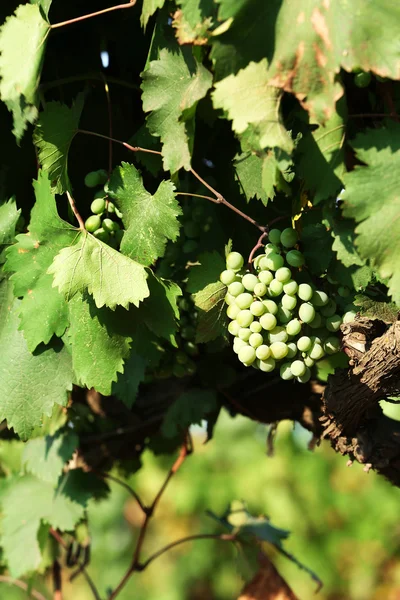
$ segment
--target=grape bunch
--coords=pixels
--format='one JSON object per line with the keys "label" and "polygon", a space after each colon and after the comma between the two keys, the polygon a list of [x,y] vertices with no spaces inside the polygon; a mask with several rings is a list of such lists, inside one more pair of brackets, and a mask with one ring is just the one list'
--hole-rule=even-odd
{"label": "grape bunch", "polygon": [[255,272],[244,271],[244,258],[239,252],[230,252],[226,259],[226,269],[220,274],[220,280],[228,287],[225,299],[229,321],[228,331],[234,336],[233,349],[244,366],[252,366],[264,372],[271,372],[278,368],[282,380],[296,379],[303,384],[310,379],[313,365],[327,354],[333,354],[341,350],[338,334],[343,318],[337,313],[337,303],[327,293],[316,288],[312,282],[297,282],[306,278],[299,269],[305,265],[304,255],[295,248],[298,238],[295,229],[288,228],[281,231],[273,228],[269,233],[269,243],[265,245],[264,253],[256,257],[253,263]]}
{"label": "grape bunch", "polygon": [[107,195],[104,190],[104,185],[108,178],[108,173],[104,170],[89,172],[85,178],[85,185],[90,188],[101,187],[95,194],[90,207],[92,215],[87,218],[85,222],[85,226],[86,230],[94,235],[94,237],[116,249],[119,248],[123,234],[120,221],[123,215],[114,204],[114,203],[108,200]]}

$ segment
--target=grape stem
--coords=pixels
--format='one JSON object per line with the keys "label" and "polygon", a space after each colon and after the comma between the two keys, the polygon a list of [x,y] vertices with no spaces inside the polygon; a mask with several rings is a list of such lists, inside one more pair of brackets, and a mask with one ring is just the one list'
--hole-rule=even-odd
{"label": "grape stem", "polygon": [[79,224],[80,229],[83,231],[85,230],[85,225],[83,220],[78,211],[74,200],[70,193],[68,191],[66,192],[70,206]]}
{"label": "grape stem", "polygon": [[130,2],[114,6],[92,13],[91,13],[62,22],[50,25],[50,29],[54,29],[58,28],[78,22],[107,13],[112,11],[129,8],[133,7],[136,3],[136,0],[130,0]]}
{"label": "grape stem", "polygon": [[252,263],[254,259],[254,256],[257,250],[261,248],[265,245],[263,242],[264,238],[269,234],[265,230],[259,238],[256,244],[251,251],[248,260],[248,264],[251,269],[252,267]]}
{"label": "grape stem", "polygon": [[147,509],[145,505],[141,500],[139,496],[132,487],[122,480],[108,473],[96,471],[97,470],[92,470],[93,473],[100,477],[104,479],[108,479],[118,484],[126,489],[136,501],[142,511],[146,513]]}

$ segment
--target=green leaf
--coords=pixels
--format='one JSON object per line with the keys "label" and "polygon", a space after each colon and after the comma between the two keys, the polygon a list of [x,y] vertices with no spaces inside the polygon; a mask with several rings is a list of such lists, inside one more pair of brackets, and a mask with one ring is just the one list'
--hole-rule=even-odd
{"label": "green leaf", "polygon": [[124,359],[128,357],[131,338],[121,335],[117,333],[119,320],[121,315],[106,308],[97,308],[91,297],[83,298],[81,294],[77,294],[69,301],[70,327],[68,331],[68,336],[71,343],[72,361],[74,371],[80,385],[89,388],[94,388],[99,392],[105,395],[111,395],[112,383],[117,380],[117,374],[123,372]]}
{"label": "green leaf", "polygon": [[262,201],[265,207],[266,206],[270,197],[264,187],[264,158],[255,154],[244,153],[234,158],[234,167],[237,179],[243,192],[247,202],[249,202],[254,197]]}
{"label": "green leaf", "polygon": [[143,0],[142,11],[140,21],[144,29],[146,28],[148,21],[152,15],[157,11],[155,10],[162,8],[166,0]]}
{"label": "green leaf", "polygon": [[349,362],[347,355],[343,352],[339,352],[339,353],[326,357],[316,362],[315,369],[316,367],[316,375],[318,379],[324,382],[327,382],[329,375],[333,375],[336,369],[342,368],[344,369],[348,368]]}
{"label": "green leaf", "polygon": [[209,38],[211,30],[216,21],[217,8],[213,0],[178,0],[179,10],[175,12],[174,17],[173,26],[176,30],[176,34],[179,44],[190,44],[201,45],[206,44]]}
{"label": "green leaf", "polygon": [[331,246],[331,237],[325,226],[320,223],[306,225],[303,229],[301,235],[301,239],[303,247],[303,252],[306,260],[306,264],[313,274],[320,275],[326,271],[334,255]]}
{"label": "green leaf", "polygon": [[195,294],[193,297],[195,305],[199,310],[198,323],[196,333],[196,343],[205,343],[213,340],[220,336],[225,336],[227,316],[226,318],[225,304],[226,286],[220,282],[216,282],[208,285],[203,289]]}
{"label": "green leaf", "polygon": [[13,198],[8,201],[0,204],[0,265],[3,261],[3,253],[4,247],[12,243],[15,236],[15,228],[22,210],[17,210],[15,199]]}
{"label": "green leaf", "polygon": [[[129,140],[129,144],[160,152],[161,152],[161,147],[160,140],[151,135],[145,123],[144,123]],[[162,160],[161,156],[153,153],[143,152],[137,152],[135,157],[140,164],[144,166],[155,178],[162,170]]]}
{"label": "green leaf", "polygon": [[149,66],[142,75],[143,80],[142,89],[143,111],[152,113],[147,117],[147,126],[152,135],[161,138],[164,169],[173,173],[183,167],[189,171],[191,160],[191,152],[190,147],[192,142],[187,129],[193,126],[194,111],[198,101],[205,96],[212,83],[212,74],[195,60],[189,48],[181,49],[177,48],[175,53],[164,48],[160,52],[159,59],[150,62]]}
{"label": "green leaf", "polygon": [[125,230],[120,249],[123,254],[147,266],[152,264],[158,257],[163,256],[166,244],[168,240],[176,241],[179,234],[180,223],[177,217],[183,213],[174,195],[175,187],[171,181],[162,181],[154,195],[150,194],[144,187],[140,172],[132,165],[123,162],[121,166],[115,169],[106,188],[108,194],[117,201],[118,206],[123,214],[123,221]]}
{"label": "green leaf", "polygon": [[162,279],[151,275],[148,280],[150,294],[148,298],[144,301],[139,310],[139,316],[144,322],[150,331],[159,337],[165,338],[175,345],[175,334],[177,327],[177,321],[179,317],[179,310],[177,304],[177,298],[182,295],[182,291],[178,285],[171,281]]}
{"label": "green leaf", "polygon": [[97,307],[100,308],[105,305],[113,309],[119,304],[127,308],[130,302],[136,306],[149,295],[149,290],[146,282],[147,274],[143,266],[125,256],[86,232],[82,232],[74,245],[63,249],[55,258],[47,272],[54,275],[53,286],[58,287],[60,291],[68,301],[78,293],[83,293],[87,291],[93,296]]}
{"label": "green leaf", "polygon": [[33,123],[37,117],[37,107],[38,97],[37,92],[46,44],[47,36],[50,30],[50,25],[42,16],[40,9],[38,5],[27,4],[18,6],[13,16],[8,17],[0,29],[0,95],[2,100],[13,114],[14,122],[14,134],[19,142],[29,122]]}
{"label": "green leaf", "polygon": [[72,142],[76,134],[84,104],[84,94],[79,94],[76,99],[71,108],[58,102],[49,102],[40,116],[34,131],[33,140],[38,149],[38,158],[42,168],[48,175],[55,193],[62,194],[66,191],[72,191],[71,184],[68,175],[68,153]]}
{"label": "green leaf", "polygon": [[49,416],[52,411],[54,404],[65,405],[67,398],[67,392],[72,389],[72,371],[71,358],[67,350],[58,343],[54,343],[47,347],[38,349],[35,355],[28,351],[26,342],[22,334],[18,329],[18,315],[20,302],[13,300],[11,285],[5,279],[0,284],[0,344],[2,348],[2,358],[0,364],[0,420],[7,419],[8,427],[13,429],[22,439],[28,439],[33,429],[41,424],[43,415]]}
{"label": "green leaf", "polygon": [[211,282],[218,280],[221,273],[226,267],[225,260],[220,253],[214,251],[212,252],[206,252],[201,254],[198,258],[198,264],[194,265],[190,268],[188,280],[186,286],[186,291],[190,293],[196,293],[204,289]]}
{"label": "green leaf", "polygon": [[73,453],[79,444],[79,439],[74,433],[70,432],[64,433],[34,439],[30,440],[25,444],[22,459],[22,463],[27,471],[39,479],[55,486],[57,483],[65,465],[72,457]]}
{"label": "green leaf", "polygon": [[52,0],[30,0],[31,2],[31,4],[38,4],[39,6],[42,10],[46,18],[48,18],[48,14],[51,6]]}
{"label": "green leaf", "polygon": [[268,63],[265,59],[258,63],[251,62],[247,67],[215,84],[215,90],[212,95],[214,107],[223,109],[232,121],[232,129],[239,134],[243,134],[249,127],[256,129],[260,149],[278,147],[290,154],[293,148],[293,143],[290,136],[281,121],[280,112],[281,91],[268,83]]}
{"label": "green leaf", "polygon": [[180,395],[170,407],[165,416],[161,431],[165,437],[172,438],[177,435],[184,432],[191,424],[200,424],[207,414],[213,412],[218,406],[218,402],[216,393],[210,390],[193,389]]}
{"label": "green leaf", "polygon": [[117,381],[113,386],[112,391],[113,395],[116,395],[128,408],[132,407],[136,399],[140,383],[144,382],[146,368],[148,363],[146,357],[132,350],[132,351],[124,366],[124,373],[118,377]]}
{"label": "green leaf", "polygon": [[382,278],[389,278],[389,292],[395,302],[400,305],[400,205],[397,173],[400,167],[400,125],[391,122],[390,128],[371,130],[357,136],[352,144],[358,159],[368,166],[358,166],[344,176],[345,191],[342,196],[344,201],[344,215],[353,218],[359,223],[355,231],[357,235],[356,242],[358,252],[362,258],[368,259],[372,268],[377,270]]}
{"label": "green leaf", "polygon": [[77,234],[77,230],[59,217],[55,200],[50,188],[49,180],[44,173],[39,172],[38,180],[34,182],[36,201],[31,213],[31,220],[28,228],[29,233],[16,236],[16,243],[6,251],[7,261],[5,265],[5,270],[14,273],[11,277],[14,287],[14,292],[17,297],[23,297],[20,307],[19,316],[21,320],[20,326],[28,343],[28,350],[33,351],[42,342],[47,344],[53,335],[62,336],[68,324],[68,308],[64,297],[52,285],[52,277],[46,272],[59,251],[72,243]]}

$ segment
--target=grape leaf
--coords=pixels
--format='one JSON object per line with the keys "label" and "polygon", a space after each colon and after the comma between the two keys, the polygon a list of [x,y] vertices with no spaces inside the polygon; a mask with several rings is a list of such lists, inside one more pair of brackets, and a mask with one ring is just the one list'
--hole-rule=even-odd
{"label": "grape leaf", "polygon": [[116,201],[122,213],[125,230],[120,249],[123,254],[147,266],[153,263],[156,259],[164,254],[166,244],[168,240],[176,241],[179,234],[180,223],[177,218],[182,212],[174,194],[175,187],[171,181],[162,181],[154,195],[150,194],[144,187],[140,172],[132,165],[123,162],[121,166],[115,169],[106,188],[107,193]]}
{"label": "grape leaf", "polygon": [[240,10],[248,4],[248,0],[217,0],[218,4],[220,5],[218,15],[219,20],[230,19],[228,18],[234,17],[238,14]]}
{"label": "grape leaf", "polygon": [[70,323],[68,334],[71,345],[73,368],[78,380],[79,384],[88,388],[92,387],[102,394],[111,395],[112,382],[117,380],[117,373],[123,372],[124,359],[128,357],[131,339],[119,334],[115,331],[118,325],[114,323],[122,316],[104,307],[100,309],[96,307],[93,300],[90,296],[83,298],[81,294],[77,294],[69,301]]}
{"label": "grape leaf", "polygon": [[128,408],[132,407],[136,399],[140,383],[144,381],[147,364],[147,361],[145,357],[133,351],[132,351],[128,359],[126,360],[122,376],[118,376],[117,383],[113,384],[112,393],[118,397]]}
{"label": "grape leaf", "polygon": [[47,36],[50,30],[50,25],[43,17],[38,5],[27,4],[18,6],[14,14],[8,17],[0,29],[0,95],[2,100],[13,114],[14,128],[13,133],[19,142],[29,122],[33,123],[37,116],[37,92],[46,44]]}
{"label": "grape leaf", "polygon": [[26,470],[40,480],[56,485],[65,465],[72,457],[73,453],[79,444],[79,439],[73,432],[65,432],[51,436],[41,437],[30,440],[25,444],[22,459],[22,463]]}
{"label": "grape leaf", "polygon": [[12,287],[6,279],[0,283],[0,344],[2,348],[2,359],[0,363],[0,420],[7,419],[8,427],[13,429],[23,440],[28,439],[34,428],[40,425],[43,415],[51,415],[54,404],[65,405],[67,398],[67,391],[72,389],[72,371],[71,358],[67,350],[58,342],[37,351],[34,355],[28,351],[25,339],[18,329],[18,315],[20,301],[13,300]]}
{"label": "grape leaf", "polygon": [[[161,152],[161,147],[160,140],[151,135],[145,123],[143,124],[129,140],[129,144],[160,152]],[[156,178],[162,169],[162,160],[161,156],[153,153],[143,152],[137,152],[135,157],[140,164],[142,165]]]}
{"label": "grape leaf", "polygon": [[226,267],[225,260],[220,253],[215,251],[211,252],[206,252],[201,254],[198,258],[198,264],[193,265],[190,269],[186,287],[186,291],[190,293],[197,293],[203,289],[211,282],[218,280],[221,273]]}
{"label": "grape leaf", "polygon": [[226,318],[225,303],[226,286],[219,281],[210,284],[200,291],[193,295],[195,305],[199,310],[198,323],[196,333],[196,343],[205,343],[213,340],[220,336],[225,335],[227,316]]}
{"label": "grape leaf", "polygon": [[249,127],[256,128],[260,149],[278,147],[290,154],[293,148],[293,142],[281,121],[280,112],[281,91],[268,83],[268,63],[265,59],[258,63],[252,62],[245,68],[241,70],[235,75],[230,75],[221,81],[215,84],[215,90],[212,95],[214,107],[223,109],[227,113],[235,132],[242,135]]}
{"label": "grape leaf", "polygon": [[358,166],[344,176],[345,190],[342,196],[344,201],[344,215],[353,218],[359,223],[356,229],[356,246],[361,257],[369,260],[371,267],[377,270],[382,278],[389,278],[389,292],[395,302],[400,305],[400,200],[397,173],[400,166],[400,125],[392,122],[389,129],[385,127],[359,134],[352,143],[358,159],[368,166]]}
{"label": "grape leaf", "polygon": [[21,209],[17,210],[15,199],[14,197],[8,201],[0,204],[0,265],[3,261],[4,263],[3,256],[4,247],[12,243],[15,236],[15,228],[21,212]]}
{"label": "grape leaf", "polygon": [[39,6],[42,10],[46,18],[48,18],[48,14],[51,6],[52,0],[31,0],[31,4],[38,4]]}
{"label": "grape leaf", "polygon": [[174,13],[174,20],[172,24],[176,31],[176,36],[180,44],[189,44],[202,45],[207,43],[212,26],[216,22],[217,8],[213,0],[178,0],[179,9]]}
{"label": "grape leaf", "polygon": [[235,157],[234,162],[234,166],[236,177],[245,196],[247,202],[248,202],[255,197],[260,200],[266,207],[269,197],[264,187],[264,161],[262,157],[256,155],[256,154],[243,153],[240,155]]}
{"label": "grape leaf", "polygon": [[177,304],[177,300],[178,296],[182,295],[182,291],[178,285],[171,281],[162,279],[151,275],[148,280],[150,294],[140,307],[138,315],[142,318],[148,329],[158,336],[166,339],[176,346],[175,338],[175,334],[177,327],[177,320],[179,317],[179,310]]}
{"label": "grape leaf", "polygon": [[51,192],[49,180],[43,172],[39,172],[38,180],[34,182],[36,201],[31,213],[31,219],[28,229],[30,233],[18,235],[15,244],[6,251],[7,261],[4,270],[15,273],[10,277],[14,287],[14,292],[17,297],[23,297],[20,307],[19,316],[21,320],[20,328],[23,332],[28,344],[28,349],[33,352],[40,343],[48,343],[53,335],[62,336],[68,324],[68,312],[66,300],[52,285],[52,277],[46,272],[58,252],[63,248],[71,244],[77,234],[77,230],[59,217],[54,197]]}
{"label": "grape leaf", "polygon": [[166,0],[143,0],[142,12],[141,14],[140,21],[144,29],[146,28],[148,21],[152,15],[157,11],[155,10],[162,8]]}
{"label": "grape leaf", "polygon": [[182,433],[192,424],[200,424],[207,414],[212,412],[218,408],[218,400],[215,392],[211,390],[193,389],[181,394],[169,408],[164,418],[161,431],[166,438],[172,438],[180,433]]}
{"label": "grape leaf", "polygon": [[173,173],[181,168],[190,169],[191,155],[190,147],[192,142],[188,134],[188,127],[192,127],[192,120],[197,102],[206,95],[212,84],[212,74],[195,60],[189,48],[178,49],[174,52],[164,48],[160,52],[159,59],[151,61],[148,68],[142,73],[143,82],[141,86],[142,90],[143,110],[151,113],[147,118],[147,126],[152,135],[161,138],[164,169]]}
{"label": "grape leaf", "polygon": [[56,257],[47,272],[54,275],[53,285],[59,288],[60,292],[64,294],[67,300],[73,298],[75,294],[87,291],[93,296],[97,307],[100,308],[105,305],[113,309],[119,304],[127,308],[130,302],[136,306],[149,295],[149,290],[146,282],[147,274],[144,267],[125,256],[86,232],[82,232],[77,242],[72,246],[62,249]]}
{"label": "grape leaf", "polygon": [[301,239],[303,247],[303,252],[306,260],[306,264],[313,274],[320,275],[326,271],[334,255],[331,246],[331,237],[325,226],[320,223],[306,225],[302,230]]}
{"label": "grape leaf", "polygon": [[71,184],[68,175],[68,153],[72,142],[76,134],[84,103],[84,94],[79,94],[76,99],[71,108],[58,102],[51,102],[47,103],[44,111],[40,113],[39,118],[34,131],[33,140],[38,149],[38,158],[42,168],[48,175],[55,193],[61,194],[68,190],[71,191]]}

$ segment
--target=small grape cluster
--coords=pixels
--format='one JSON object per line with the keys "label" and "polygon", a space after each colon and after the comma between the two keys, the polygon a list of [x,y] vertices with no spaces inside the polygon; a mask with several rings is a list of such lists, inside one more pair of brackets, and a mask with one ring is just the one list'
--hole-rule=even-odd
{"label": "small grape cluster", "polygon": [[119,249],[123,234],[120,223],[111,217],[115,217],[120,221],[123,215],[113,203],[107,199],[107,195],[104,190],[104,185],[109,177],[105,170],[99,170],[88,173],[85,178],[85,185],[90,188],[101,186],[99,190],[95,194],[91,206],[92,215],[87,218],[85,222],[85,226],[86,230],[94,235],[94,237],[116,249]]}
{"label": "small grape cluster", "polygon": [[337,334],[343,320],[337,312],[336,302],[323,291],[318,289],[311,283],[298,283],[299,273],[298,269],[305,264],[304,254],[294,248],[298,240],[297,232],[290,227],[281,231],[273,228],[269,233],[269,240],[263,253],[254,259],[254,272],[244,271],[244,258],[239,252],[230,252],[226,259],[226,269],[220,275],[221,282],[227,285],[226,302],[228,306],[227,313],[230,320],[228,330],[234,337],[233,348],[239,359],[246,366],[252,366],[266,372],[271,372],[278,368],[281,378],[285,380],[296,379],[303,384],[311,378],[311,367],[326,354],[334,354],[340,350],[340,341]]}

